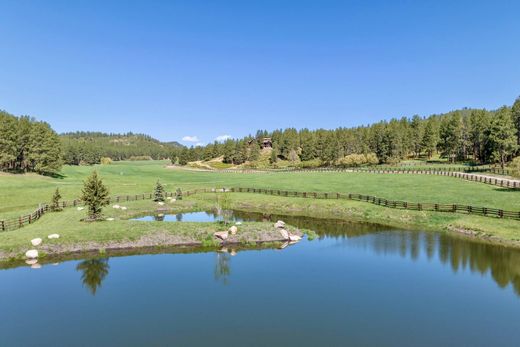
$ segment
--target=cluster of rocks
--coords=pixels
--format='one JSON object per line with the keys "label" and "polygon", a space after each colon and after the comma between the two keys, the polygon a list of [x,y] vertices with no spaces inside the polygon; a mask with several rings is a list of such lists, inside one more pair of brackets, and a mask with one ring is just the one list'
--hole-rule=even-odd
{"label": "cluster of rocks", "polygon": [[274,224],[275,229],[276,227],[285,241],[297,242],[301,240],[302,238],[301,236],[297,235],[291,233],[285,229],[286,223],[280,220]]}
{"label": "cluster of rocks", "polygon": [[222,231],[216,232],[215,231],[214,236],[224,241],[225,240],[229,237],[230,234],[235,236],[238,231],[238,227],[236,225],[232,225],[227,231]]}
{"label": "cluster of rocks", "polygon": [[115,209],[127,210],[127,207],[118,205],[118,204],[111,206]]}
{"label": "cluster of rocks", "polygon": [[170,197],[165,198],[170,202],[175,202],[176,200],[176,198]]}
{"label": "cluster of rocks", "polygon": [[[32,250],[28,250],[25,254],[26,259],[27,257],[26,263],[32,267],[30,268],[40,268],[41,266],[38,262],[37,258],[39,257],[39,253],[37,249],[30,249]],[[36,247],[41,245],[43,241],[42,238],[35,238],[30,241],[32,246]],[[46,237],[49,239],[56,239],[60,238],[60,234],[51,234]]]}

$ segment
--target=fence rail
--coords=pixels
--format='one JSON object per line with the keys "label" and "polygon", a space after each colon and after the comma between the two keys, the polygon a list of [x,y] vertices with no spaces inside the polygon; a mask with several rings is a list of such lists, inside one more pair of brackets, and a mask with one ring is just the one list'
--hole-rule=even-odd
{"label": "fence rail", "polygon": [[352,193],[326,192],[305,192],[282,190],[272,189],[235,187],[231,188],[208,189],[210,188],[190,190],[183,193],[187,196],[200,193],[221,192],[250,193],[256,193],[288,197],[295,197],[321,199],[345,199],[366,202],[381,206],[390,208],[410,210],[458,213],[477,215],[488,217],[504,218],[520,220],[520,211],[509,211],[501,209],[486,207],[456,204],[422,203],[394,200],[390,200],[374,196]]}
{"label": "fence rail", "polygon": [[[0,220],[0,231],[5,231],[14,230],[33,223],[46,213],[53,210],[53,206],[47,203],[43,203],[35,210],[31,213],[14,218]],[[145,194],[123,195],[118,195],[109,198],[109,204],[130,201],[145,200],[149,200],[153,198],[153,194],[149,193],[143,193]],[[59,208],[75,207],[84,206],[83,202],[79,199],[64,201],[59,202]],[[177,193],[168,192],[164,193],[166,197],[173,197]]]}
{"label": "fence rail", "polygon": [[[390,208],[410,210],[458,213],[477,215],[488,217],[504,218],[520,220],[520,211],[509,211],[495,208],[456,204],[449,204],[412,202],[396,200],[390,200],[376,196],[353,193],[327,192],[304,192],[273,189],[233,187],[231,188],[204,188],[185,191],[181,195],[188,196],[203,193],[233,192],[236,193],[256,193],[287,197],[295,197],[321,199],[342,199],[366,202],[381,206]],[[34,222],[46,213],[52,210],[51,204],[40,204],[40,207],[31,213],[14,218],[4,220],[0,220],[0,231],[7,231],[17,229]],[[109,200],[109,204],[129,201],[146,200],[151,200],[154,194],[148,193],[143,194],[113,196]],[[60,208],[83,206],[82,200],[76,199],[69,201],[62,201],[59,205]],[[177,196],[177,193],[170,192],[166,192],[164,196],[169,197]]]}
{"label": "fence rail", "polygon": [[476,182],[488,184],[506,188],[520,189],[520,180],[502,178],[485,176],[480,174],[475,174],[475,172],[486,172],[496,174],[507,174],[507,169],[491,168],[483,169],[469,167],[465,168],[433,168],[427,169],[405,168],[382,168],[378,169],[362,168],[326,168],[304,169],[250,169],[238,170],[234,169],[218,170],[218,172],[235,173],[274,173],[293,172],[300,173],[323,172],[356,172],[382,174],[413,174],[436,175],[454,177]]}

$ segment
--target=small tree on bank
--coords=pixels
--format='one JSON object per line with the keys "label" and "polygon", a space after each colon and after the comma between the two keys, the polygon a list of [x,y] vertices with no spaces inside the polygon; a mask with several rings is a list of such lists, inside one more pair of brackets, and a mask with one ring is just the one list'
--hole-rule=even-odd
{"label": "small tree on bank", "polygon": [[82,194],[81,198],[87,207],[88,218],[91,220],[99,220],[102,216],[102,208],[109,204],[109,192],[107,188],[102,181],[98,176],[96,171],[93,171],[91,175],[87,179],[84,183],[84,186],[82,190]]}
{"label": "small tree on bank", "polygon": [[60,193],[58,188],[56,188],[51,201],[51,210],[54,211],[61,211],[61,209],[59,205],[60,200],[62,197]]}
{"label": "small tree on bank", "polygon": [[157,202],[164,202],[165,198],[165,191],[163,186],[160,182],[158,179],[154,191],[154,201]]}

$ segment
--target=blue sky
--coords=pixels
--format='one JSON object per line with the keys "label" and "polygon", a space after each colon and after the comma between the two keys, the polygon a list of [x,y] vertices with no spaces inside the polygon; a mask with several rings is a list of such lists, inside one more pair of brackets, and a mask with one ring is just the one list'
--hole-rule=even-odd
{"label": "blue sky", "polygon": [[57,131],[88,130],[147,133],[162,140],[190,140],[183,143],[209,142],[219,136],[241,137],[257,130],[289,127],[328,128],[359,125],[393,117],[433,114],[461,107],[495,107],[511,103],[520,93],[520,1],[196,1],[46,1],[0,0],[0,108],[15,114],[27,114],[49,122]]}

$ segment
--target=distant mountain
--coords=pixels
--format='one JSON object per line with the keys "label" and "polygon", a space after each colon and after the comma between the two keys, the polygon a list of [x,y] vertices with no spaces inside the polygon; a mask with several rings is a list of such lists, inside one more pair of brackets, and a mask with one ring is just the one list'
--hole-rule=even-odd
{"label": "distant mountain", "polygon": [[162,142],[145,134],[136,134],[131,132],[123,134],[78,131],[60,134],[60,136],[63,146],[63,155],[65,163],[74,165],[99,163],[101,157],[107,157],[113,160],[144,159],[166,159],[170,157],[173,150],[184,147],[176,141]]}

